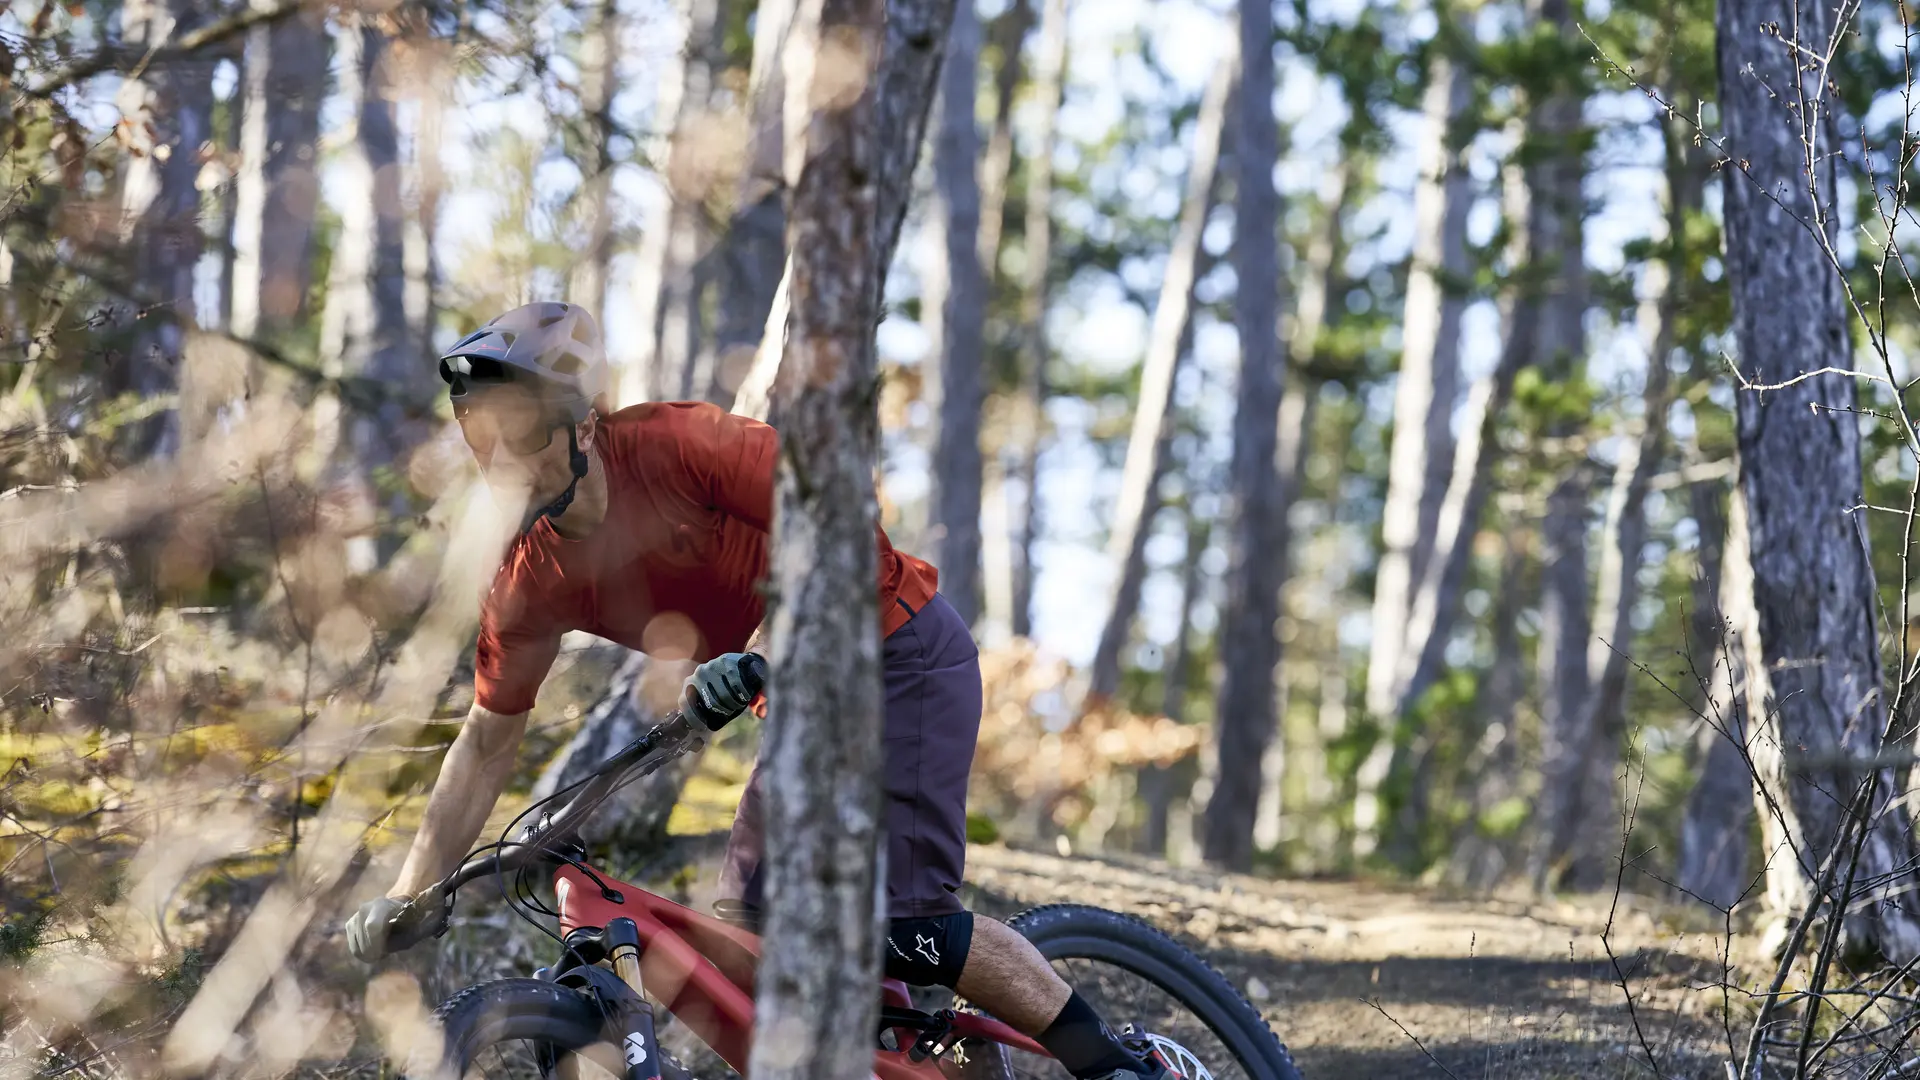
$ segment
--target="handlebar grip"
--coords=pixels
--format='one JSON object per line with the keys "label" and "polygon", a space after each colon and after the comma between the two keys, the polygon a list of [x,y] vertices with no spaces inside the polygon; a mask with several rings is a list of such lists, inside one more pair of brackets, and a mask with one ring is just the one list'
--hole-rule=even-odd
{"label": "handlebar grip", "polygon": [[741,675],[748,699],[732,712],[723,712],[710,709],[690,685],[683,694],[681,712],[691,722],[711,733],[717,733],[738,716],[763,690],[768,677],[768,666],[765,658],[755,653],[746,653],[741,663]]}

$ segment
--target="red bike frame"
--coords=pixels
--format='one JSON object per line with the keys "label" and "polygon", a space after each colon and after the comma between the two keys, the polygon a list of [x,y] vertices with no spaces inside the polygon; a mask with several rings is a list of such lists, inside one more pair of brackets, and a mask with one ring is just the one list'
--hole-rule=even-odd
{"label": "red bike frame", "polygon": [[[713,1049],[733,1070],[746,1077],[754,1019],[754,974],[760,954],[759,937],[743,928],[699,913],[633,885],[585,872],[575,865],[563,864],[556,870],[553,881],[562,936],[582,927],[603,928],[613,919],[624,917],[634,921],[641,944],[641,969],[646,990]],[[950,1039],[977,1038],[1047,1057],[1044,1047],[998,1020],[964,1013],[954,1016]],[[927,1080],[943,1076],[932,1059],[915,1064],[904,1051],[876,1050],[872,1072],[881,1080]],[[884,1004],[911,1008],[906,984],[887,978],[882,984]],[[919,1032],[898,1029],[899,1046],[911,1046]],[[618,902],[607,897],[607,891],[619,896]]]}

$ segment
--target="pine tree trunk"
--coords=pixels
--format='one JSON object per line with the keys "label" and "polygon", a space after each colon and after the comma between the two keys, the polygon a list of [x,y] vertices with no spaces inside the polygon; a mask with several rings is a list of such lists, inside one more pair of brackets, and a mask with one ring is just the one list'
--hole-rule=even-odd
{"label": "pine tree trunk", "polygon": [[979,166],[981,200],[979,258],[989,281],[997,279],[1008,180],[1013,164],[1012,111],[1023,68],[1022,45],[1035,20],[1031,0],[1014,0],[988,28],[988,40],[996,55],[994,117]]}
{"label": "pine tree trunk", "polygon": [[[124,167],[121,190],[122,240],[128,248],[132,282],[152,310],[133,327],[125,361],[111,366],[103,382],[106,392],[154,399],[174,391],[187,331],[195,325],[194,269],[204,245],[197,180],[201,147],[212,139],[211,55],[204,52],[158,59],[121,83],[116,97],[132,152]],[[201,5],[182,0],[130,0],[119,9],[122,45],[133,50],[157,49],[190,30],[203,17]],[[178,410],[167,410],[125,428],[120,445],[130,458],[172,454],[179,444]]]}
{"label": "pine tree trunk", "polygon": [[[1461,428],[1463,436],[1455,446],[1445,493],[1436,522],[1433,549],[1413,593],[1396,682],[1397,713],[1378,718],[1382,728],[1379,738],[1356,772],[1353,850],[1356,858],[1366,858],[1379,850],[1386,822],[1380,798],[1389,777],[1404,773],[1406,745],[1399,730],[1408,707],[1423,694],[1440,672],[1444,649],[1459,609],[1460,595],[1498,454],[1501,414],[1512,395],[1516,374],[1532,359],[1541,308],[1530,287],[1514,286],[1505,304],[1502,351],[1493,371],[1478,381],[1468,396]],[[1516,229],[1509,257],[1513,266],[1526,266],[1545,241],[1543,216],[1534,212],[1535,200],[1530,198],[1531,176],[1510,165],[1506,177],[1506,215]]]}
{"label": "pine tree trunk", "polygon": [[[1545,842],[1535,845],[1529,867],[1535,886],[1543,886],[1556,865],[1564,864],[1563,885],[1588,889],[1612,878],[1608,866],[1592,852],[1572,849],[1576,822],[1596,827],[1584,836],[1617,836],[1611,772],[1618,748],[1603,745],[1591,730],[1589,644],[1591,640],[1586,539],[1589,494],[1582,461],[1569,466],[1550,493],[1542,534],[1541,633],[1536,658],[1542,729],[1542,793],[1534,825]],[[1573,378],[1584,358],[1586,289],[1581,243],[1583,218],[1580,101],[1576,95],[1556,89],[1531,109],[1526,137],[1535,149],[1527,168],[1532,220],[1538,224],[1530,254],[1546,275],[1533,356],[1549,380]],[[1544,0],[1531,9],[1532,22],[1565,34],[1577,33],[1566,0]],[[1577,427],[1564,420],[1551,425],[1549,435],[1565,439]],[[1588,777],[1605,768],[1608,780],[1597,790]],[[1591,761],[1588,754],[1615,755],[1604,762]]]}
{"label": "pine tree trunk", "polygon": [[987,288],[979,253],[980,194],[976,170],[979,154],[975,90],[979,48],[979,25],[971,4],[957,4],[940,89],[939,127],[933,142],[933,203],[926,212],[930,262],[923,276],[923,303],[934,348],[925,365],[932,378],[927,397],[935,418],[932,465],[931,561],[939,569],[941,592],[970,626],[978,619],[980,588],[982,455],[980,446]]}
{"label": "pine tree trunk", "polygon": [[[1192,665],[1192,616],[1204,584],[1201,575],[1202,558],[1210,542],[1211,523],[1188,508],[1186,516],[1186,553],[1182,563],[1180,615],[1172,651],[1165,670],[1162,706],[1162,714],[1176,721],[1184,721]],[[1147,809],[1139,847],[1143,854],[1161,857],[1166,855],[1173,795],[1172,768],[1149,765],[1141,769],[1138,787]]]}
{"label": "pine tree trunk", "polygon": [[1394,434],[1390,445],[1387,493],[1382,512],[1382,554],[1376,576],[1368,666],[1367,707],[1378,718],[1396,718],[1407,706],[1398,696],[1406,627],[1415,583],[1421,579],[1432,552],[1440,505],[1446,490],[1453,449],[1451,418],[1457,390],[1460,322],[1465,303],[1463,284],[1469,273],[1465,220],[1473,201],[1472,178],[1459,157],[1454,128],[1473,103],[1472,75],[1443,50],[1437,48],[1429,69],[1414,210],[1414,240],[1403,322],[1404,349],[1394,397]]}
{"label": "pine tree trunk", "polygon": [[354,121],[343,164],[351,195],[343,201],[341,231],[335,247],[322,323],[321,354],[323,367],[332,373],[370,378],[393,394],[377,413],[359,412],[343,417],[344,450],[351,458],[360,483],[367,484],[374,470],[392,462],[423,433],[409,420],[399,402],[424,400],[433,388],[433,371],[413,352],[418,336],[408,323],[404,222],[395,102],[386,67],[389,38],[367,17],[352,15],[342,20],[339,39],[341,95],[353,105]]}
{"label": "pine tree trunk", "polygon": [[[828,95],[816,81],[816,64],[857,63],[872,73],[887,35],[888,7],[879,0],[809,0],[796,17],[786,57],[789,84],[809,110],[789,109],[788,180],[794,192],[787,245],[793,254],[788,348],[774,387],[772,416],[783,437],[776,486],[769,720],[761,761],[766,779],[766,923],[750,1074],[761,1080],[855,1080],[869,1075],[877,1000],[872,991],[879,967],[877,891],[882,726],[878,613],[874,602],[876,497],[873,481],[878,439],[874,330],[884,269],[879,263],[879,177],[880,104],[890,88],[871,76],[859,94]],[[858,43],[854,58],[823,51],[825,42]],[[924,117],[923,99],[909,112]]]}
{"label": "pine tree trunk", "polygon": [[1747,720],[1746,680],[1742,657],[1724,647],[1714,650],[1702,674],[1707,678],[1701,710],[1705,717],[1697,742],[1697,778],[1685,804],[1679,840],[1680,848],[1675,883],[1690,897],[1724,910],[1747,898],[1758,883],[1747,865],[1754,811],[1753,786],[1747,759],[1749,727]]}
{"label": "pine tree trunk", "polygon": [[[1872,893],[1851,899],[1855,915],[1847,921],[1857,946],[1877,947],[1895,964],[1920,954],[1920,923],[1900,894],[1914,888],[1913,837],[1900,777],[1885,769],[1873,774],[1793,762],[1786,754],[1876,753],[1885,743],[1875,581],[1859,510],[1863,488],[1855,380],[1826,373],[1768,393],[1742,389],[1735,397],[1738,467],[1722,595],[1745,653],[1756,776],[1780,808],[1777,815],[1760,803],[1770,904],[1778,914],[1799,914],[1809,905],[1818,868],[1845,832],[1852,794],[1863,781],[1873,786],[1856,880],[1876,883]],[[1727,268],[1739,371],[1752,384],[1775,384],[1825,366],[1852,368],[1851,325],[1840,276],[1827,255],[1837,235],[1836,158],[1843,148],[1830,109],[1788,111],[1781,100],[1826,100],[1822,66],[1803,71],[1797,49],[1824,56],[1833,27],[1831,9],[1776,0],[1729,0],[1717,9],[1721,109],[1729,154],[1744,167],[1724,173]],[[1778,25],[1790,41],[1774,40],[1769,25]]]}
{"label": "pine tree trunk", "polygon": [[719,249],[715,377],[717,400],[735,401],[761,342],[782,274],[786,218],[782,169],[785,91],[781,53],[793,17],[795,0],[761,0],[756,10],[747,109],[749,132],[746,166],[736,190],[735,206]]}
{"label": "pine tree trunk", "polygon": [[445,173],[441,158],[453,68],[451,44],[447,41],[415,39],[410,46],[421,58],[413,72],[412,96],[416,107],[415,131],[412,142],[415,212],[409,215],[406,236],[407,311],[417,357],[436,355],[435,328],[438,316],[441,269],[436,252],[440,208],[445,186]]}
{"label": "pine tree trunk", "polygon": [[1052,261],[1053,157],[1066,68],[1068,0],[1045,0],[1034,60],[1033,86],[1040,119],[1033,157],[1028,163],[1023,247],[1025,260],[1021,304],[1021,398],[1015,408],[1017,458],[1009,471],[1025,494],[1014,527],[1016,552],[1012,593],[1012,633],[1017,637],[1031,637],[1035,541],[1039,533],[1038,463],[1045,424],[1047,346],[1045,326]]}
{"label": "pine tree trunk", "polygon": [[327,87],[328,46],[320,10],[314,8],[253,27],[248,33],[240,104],[241,118],[240,163],[236,176],[231,331],[242,339],[264,336],[275,340],[309,316],[306,303],[310,282],[312,228],[319,195],[318,156],[319,108]]}
{"label": "pine tree trunk", "polygon": [[700,203],[711,179],[685,145],[696,136],[709,105],[713,74],[711,56],[716,29],[720,27],[719,0],[677,0],[678,20],[684,31],[681,47],[663,70],[656,115],[672,119],[670,129],[653,149],[664,201],[643,231],[635,274],[634,303],[638,324],[637,355],[620,380],[615,405],[677,398],[692,363],[695,346],[692,312],[695,269],[707,245]]}
{"label": "pine tree trunk", "polygon": [[581,163],[583,170],[581,197],[584,203],[587,231],[581,257],[575,264],[566,290],[570,300],[583,305],[602,319],[613,249],[612,204],[611,188],[615,164],[610,147],[615,128],[611,107],[618,81],[618,59],[622,19],[615,0],[599,0],[591,24],[582,40],[580,102],[586,145],[591,156]]}
{"label": "pine tree trunk", "polygon": [[[659,721],[666,711],[648,705],[675,701],[679,684],[670,679],[649,679],[655,668],[644,654],[628,653],[608,682],[606,690],[588,712],[574,736],[545,767],[529,796],[537,801],[588,777],[601,763]],[[594,845],[616,845],[630,858],[664,842],[671,813],[699,758],[688,754],[622,788],[583,827],[583,839]]]}
{"label": "pine tree trunk", "polygon": [[1285,571],[1283,561],[1270,555],[1284,546],[1283,487],[1276,463],[1278,414],[1286,355],[1278,334],[1281,282],[1276,251],[1281,203],[1271,175],[1279,154],[1277,122],[1274,115],[1273,15],[1268,3],[1239,4],[1240,71],[1234,134],[1236,240],[1232,256],[1237,279],[1236,320],[1241,356],[1228,502],[1229,544],[1228,579],[1232,583],[1221,628],[1223,678],[1216,712],[1217,780],[1208,806],[1204,853],[1209,861],[1241,872],[1252,868],[1254,816],[1261,787],[1261,762],[1276,729],[1275,681],[1280,652],[1277,626],[1279,593]]}
{"label": "pine tree trunk", "polygon": [[1214,202],[1215,183],[1237,66],[1230,55],[1221,60],[1206,91],[1195,123],[1194,142],[1180,218],[1161,278],[1161,286],[1140,375],[1140,388],[1108,544],[1108,557],[1118,576],[1090,673],[1089,699],[1110,698],[1119,688],[1122,656],[1138,606],[1145,573],[1144,550],[1158,506],[1157,487],[1166,467],[1168,427],[1178,363],[1188,336],[1205,226]]}

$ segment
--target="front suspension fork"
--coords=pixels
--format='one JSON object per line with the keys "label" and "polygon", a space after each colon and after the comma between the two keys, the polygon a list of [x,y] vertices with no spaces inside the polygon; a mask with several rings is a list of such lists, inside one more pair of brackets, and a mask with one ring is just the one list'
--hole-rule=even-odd
{"label": "front suspension fork", "polygon": [[622,917],[611,920],[606,926],[605,939],[610,963],[615,973],[634,994],[612,1018],[622,1038],[621,1044],[626,1064],[625,1080],[660,1080],[662,1056],[657,1040],[652,1007],[645,997],[640,960],[640,942],[635,921]]}

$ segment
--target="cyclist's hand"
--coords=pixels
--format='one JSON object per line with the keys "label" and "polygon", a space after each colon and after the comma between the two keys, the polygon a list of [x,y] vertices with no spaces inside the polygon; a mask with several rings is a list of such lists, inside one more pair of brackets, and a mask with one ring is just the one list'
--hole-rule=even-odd
{"label": "cyclist's hand", "polygon": [[687,682],[687,687],[696,694],[704,707],[716,717],[734,718],[749,707],[757,695],[757,688],[750,688],[743,670],[751,654],[737,652],[720,655],[699,665]]}
{"label": "cyclist's hand", "polygon": [[436,887],[410,898],[380,897],[366,902],[348,919],[345,927],[349,952],[362,962],[373,963],[389,955],[403,950],[427,938],[439,936],[447,928],[452,900]]}

